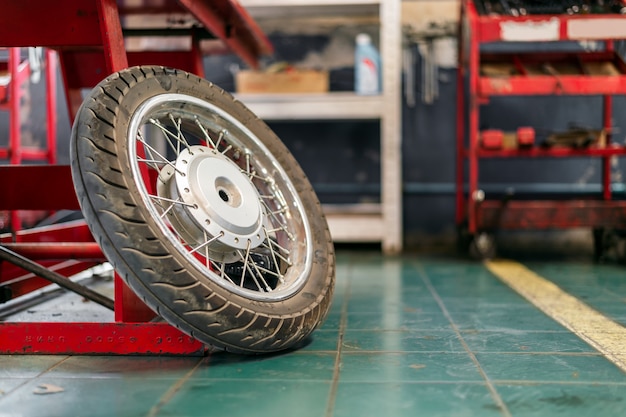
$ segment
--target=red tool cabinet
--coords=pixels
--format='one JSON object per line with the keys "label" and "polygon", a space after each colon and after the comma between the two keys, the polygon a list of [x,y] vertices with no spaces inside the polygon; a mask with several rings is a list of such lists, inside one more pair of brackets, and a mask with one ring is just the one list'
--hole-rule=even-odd
{"label": "red tool cabinet", "polygon": [[[263,33],[236,0],[164,0],[160,1],[92,0],[66,0],[59,2],[44,0],[24,0],[17,2],[4,2],[0,8],[0,47],[45,47],[57,51],[71,120],[82,101],[81,90],[93,87],[108,75],[131,65],[146,64],[171,66],[203,76],[202,51],[199,33],[206,32],[218,40],[250,66],[255,67],[260,56],[271,52],[271,46]],[[79,354],[203,354],[205,346],[166,323],[152,321],[154,315],[117,276],[115,282],[115,321],[110,323],[20,322],[0,322],[0,353]],[[105,260],[83,220],[0,236],[0,244],[39,263],[56,272],[68,276]],[[42,210],[79,209],[71,178],[70,166],[48,165],[0,165],[0,210]],[[5,298],[25,294],[49,283],[7,262],[0,261],[0,288],[6,291]],[[129,36],[141,36],[148,32],[161,36],[188,36],[191,40],[190,47],[179,51],[141,50],[127,51],[125,44]],[[142,22],[149,16],[184,16],[193,24],[188,28],[163,27],[148,31],[129,27],[129,21]]]}
{"label": "red tool cabinet", "polygon": [[[474,256],[485,257],[492,256],[495,250],[493,239],[485,237],[497,230],[563,229],[577,227],[626,229],[626,201],[615,200],[611,190],[610,161],[612,157],[626,155],[626,147],[611,142],[612,110],[612,96],[626,94],[626,65],[614,48],[614,39],[626,39],[626,16],[618,14],[552,15],[530,15],[524,16],[480,15],[473,0],[462,0],[459,38],[459,64],[457,112],[456,221],[459,232],[459,240],[465,249],[472,248]],[[479,124],[481,107],[492,97],[517,96],[544,96],[548,95],[603,96],[603,118],[598,122],[605,135],[602,142],[583,147],[559,146],[545,147],[540,145],[503,147],[499,149],[481,145]],[[550,200],[493,200],[482,191],[479,182],[480,161],[490,158],[544,158],[548,164],[551,158],[596,157],[602,160],[602,195],[585,198]],[[599,52],[517,52],[486,53],[483,46],[492,42],[536,42],[548,42],[583,41],[603,41],[605,48]]]}

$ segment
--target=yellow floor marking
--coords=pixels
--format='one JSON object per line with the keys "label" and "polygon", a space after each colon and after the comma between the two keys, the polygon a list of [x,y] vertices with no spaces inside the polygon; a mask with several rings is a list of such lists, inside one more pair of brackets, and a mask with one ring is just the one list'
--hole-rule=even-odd
{"label": "yellow floor marking", "polygon": [[495,260],[484,262],[487,268],[509,286],[545,313],[567,328],[596,349],[622,370],[626,372],[626,328],[606,317],[586,304],[562,290],[556,285],[540,276],[519,263],[507,260]]}

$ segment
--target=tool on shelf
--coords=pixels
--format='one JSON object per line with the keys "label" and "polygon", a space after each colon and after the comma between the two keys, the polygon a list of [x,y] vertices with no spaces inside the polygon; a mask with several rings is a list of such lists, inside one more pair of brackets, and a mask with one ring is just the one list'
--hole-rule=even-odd
{"label": "tool on shelf", "polygon": [[479,13],[484,15],[493,14],[498,15],[519,16],[545,14],[565,14],[569,15],[586,14],[598,14],[617,13],[626,14],[626,1],[622,0],[477,0],[476,7]]}
{"label": "tool on shelf", "polygon": [[593,129],[588,127],[572,126],[567,130],[559,132],[554,132],[549,135],[544,142],[544,146],[550,147],[553,146],[561,146],[577,148],[584,148],[594,145],[602,148],[606,146],[606,141],[607,129]]}

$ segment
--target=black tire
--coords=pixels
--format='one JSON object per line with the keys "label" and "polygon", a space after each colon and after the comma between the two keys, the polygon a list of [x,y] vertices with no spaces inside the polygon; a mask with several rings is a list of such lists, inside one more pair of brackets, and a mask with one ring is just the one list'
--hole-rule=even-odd
{"label": "black tire", "polygon": [[72,131],[71,147],[72,175],[84,216],[107,258],[130,288],[164,319],[190,336],[215,347],[239,353],[261,353],[277,351],[296,346],[324,320],[332,298],[335,276],[334,250],[326,221],[315,193],[297,162],[268,126],[229,94],[207,81],[186,72],[155,66],[128,68],[108,77],[92,90],[79,109]]}

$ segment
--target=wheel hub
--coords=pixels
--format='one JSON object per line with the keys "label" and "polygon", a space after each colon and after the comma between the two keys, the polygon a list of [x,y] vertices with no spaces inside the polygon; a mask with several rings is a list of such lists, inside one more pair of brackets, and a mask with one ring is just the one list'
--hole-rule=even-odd
{"label": "wheel hub", "polygon": [[219,262],[233,262],[241,259],[236,250],[248,250],[260,246],[266,237],[264,229],[265,213],[256,189],[245,172],[231,160],[216,150],[205,146],[193,146],[181,151],[173,165],[167,165],[160,171],[157,189],[159,197],[170,200],[178,201],[183,204],[173,204],[166,211],[171,224],[189,245]]}

